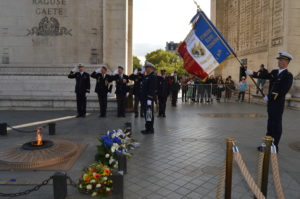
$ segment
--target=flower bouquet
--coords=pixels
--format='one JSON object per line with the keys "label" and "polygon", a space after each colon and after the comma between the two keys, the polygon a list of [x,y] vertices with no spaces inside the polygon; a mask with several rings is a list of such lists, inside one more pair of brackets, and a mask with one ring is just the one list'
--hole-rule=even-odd
{"label": "flower bouquet", "polygon": [[131,157],[131,154],[128,152],[131,147],[133,147],[134,140],[130,137],[130,132],[125,132],[119,129],[120,130],[115,130],[107,133],[106,135],[99,138],[100,145],[99,143],[98,148],[97,154],[95,155],[95,159],[97,162],[101,162],[102,164],[107,165],[112,168],[117,168],[118,166],[118,161],[117,159],[118,155],[122,154],[128,156],[126,157]]}
{"label": "flower bouquet", "polygon": [[110,168],[104,165],[99,163],[91,164],[88,168],[84,169],[84,173],[82,177],[79,180],[79,186],[78,188],[80,192],[89,194],[94,197],[98,196],[99,197],[104,197],[110,195],[112,191],[112,183],[113,183],[110,177],[112,174],[112,172]]}

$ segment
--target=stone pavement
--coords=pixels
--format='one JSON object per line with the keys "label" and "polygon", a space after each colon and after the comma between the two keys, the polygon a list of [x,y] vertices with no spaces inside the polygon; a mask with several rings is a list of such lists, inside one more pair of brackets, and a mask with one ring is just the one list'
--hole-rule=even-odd
{"label": "stone pavement", "polygon": [[[207,117],[205,114],[225,113],[240,114],[254,113],[266,116],[265,107],[260,105],[227,103],[209,105],[202,104],[179,104],[177,108],[167,107],[167,118],[155,118],[155,135],[145,135],[138,133],[144,126],[144,120],[140,118],[135,119],[132,114],[128,114],[127,118],[117,119],[114,112],[109,113],[108,118],[103,119],[97,118],[98,114],[94,113],[84,119],[73,119],[57,122],[57,134],[54,139],[64,139],[89,143],[88,147],[67,174],[76,180],[81,175],[83,167],[93,162],[93,157],[96,151],[97,140],[95,138],[109,130],[123,127],[124,122],[132,121],[133,131],[133,137],[140,142],[141,146],[134,151],[134,155],[128,162],[128,173],[125,177],[125,199],[143,198],[148,199],[175,198],[215,198],[215,190],[218,182],[220,170],[224,166],[225,150],[225,138],[230,137],[236,138],[239,149],[250,171],[255,177],[258,155],[256,148],[261,142],[265,133],[266,117],[251,118],[226,117],[220,118]],[[280,146],[279,162],[281,178],[287,199],[300,199],[300,151],[295,151],[290,148],[289,144],[300,140],[299,128],[300,120],[300,111],[286,110],[284,116],[284,132]],[[15,192],[27,189],[50,176],[55,171],[0,171],[0,192]],[[72,115],[74,112],[59,111],[55,112],[23,111],[0,111],[0,121],[15,125]],[[235,164],[233,182],[233,198],[253,198],[251,192]],[[33,135],[23,134],[10,131],[8,137],[0,137],[0,150],[9,147],[21,144],[32,139]],[[53,199],[52,185],[44,186],[38,191],[21,199]],[[69,194],[68,198],[73,199],[90,198],[78,193],[74,188],[68,187]],[[276,198],[272,176],[269,177],[269,198]],[[10,179],[16,179],[16,182],[9,182]]]}

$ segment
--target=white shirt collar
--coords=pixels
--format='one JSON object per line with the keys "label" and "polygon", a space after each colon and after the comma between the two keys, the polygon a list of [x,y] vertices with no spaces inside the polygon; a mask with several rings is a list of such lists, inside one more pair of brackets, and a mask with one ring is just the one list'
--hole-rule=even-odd
{"label": "white shirt collar", "polygon": [[80,73],[82,76],[84,72],[80,72]]}
{"label": "white shirt collar", "polygon": [[284,71],[284,70],[288,70],[286,69],[279,69],[279,70],[278,74],[282,74],[280,73]]}

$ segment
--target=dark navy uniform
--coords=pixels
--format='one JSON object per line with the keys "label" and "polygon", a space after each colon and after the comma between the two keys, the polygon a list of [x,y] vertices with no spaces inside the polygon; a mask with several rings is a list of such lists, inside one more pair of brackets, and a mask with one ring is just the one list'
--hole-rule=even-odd
{"label": "dark navy uniform", "polygon": [[81,72],[72,72],[72,70],[68,76],[68,78],[73,79],[75,78],[76,80],[75,90],[77,103],[77,108],[78,116],[83,117],[81,116],[85,116],[86,112],[86,100],[87,102],[86,93],[90,93],[90,77],[88,73],[84,72],[80,73]]}
{"label": "dark navy uniform", "polygon": [[107,96],[108,92],[111,92],[111,88],[109,87],[109,83],[110,83],[112,79],[110,75],[106,74],[99,73],[93,72],[91,75],[92,78],[96,79],[97,82],[96,83],[95,91],[97,94],[100,107],[100,117],[104,117],[106,116],[107,106]]}
{"label": "dark navy uniform", "polygon": [[[138,110],[139,104],[141,104],[140,94],[141,90],[141,86],[143,79],[144,75],[142,74],[131,74],[129,77],[130,80],[134,81],[133,91],[134,99],[134,107],[135,117],[138,117]],[[141,105],[140,112],[141,117],[143,114],[142,106]]]}
{"label": "dark navy uniform", "polygon": [[[154,121],[154,117],[153,113],[154,109],[153,110],[154,105],[154,101],[156,97],[157,79],[156,75],[153,72],[148,75],[145,76],[142,83],[142,92],[141,90],[142,101],[144,109],[145,121],[146,121],[145,128],[146,133],[154,133],[154,127],[153,129]],[[147,110],[150,109],[151,109],[152,113],[152,117],[151,121],[147,121]],[[147,102],[148,100],[152,101],[152,105],[148,105]]]}
{"label": "dark navy uniform", "polygon": [[178,93],[180,89],[179,78],[178,76],[172,76],[170,77],[171,81],[171,85],[172,101],[172,106],[176,107],[175,106],[177,105]]}
{"label": "dark navy uniform", "polygon": [[157,78],[157,92],[159,107],[159,114],[158,116],[166,117],[165,113],[166,109],[167,97],[168,99],[169,93],[169,86],[168,82],[167,77],[160,76],[158,77]]}
{"label": "dark navy uniform", "polygon": [[265,79],[269,79],[270,80],[269,84],[268,103],[267,107],[268,115],[267,135],[273,137],[274,139],[274,143],[278,150],[278,145],[281,137],[282,131],[282,116],[284,111],[285,101],[285,97],[292,85],[293,81],[293,75],[286,69],[279,74],[279,70],[274,70],[270,73],[254,73],[253,76],[255,78]]}
{"label": "dark navy uniform", "polygon": [[115,92],[117,99],[118,112],[117,116],[120,117],[125,117],[126,99],[126,95],[128,91],[127,82],[128,84],[129,78],[127,75],[123,74],[122,75],[118,74],[118,75],[113,76],[113,79],[116,83],[116,90]]}

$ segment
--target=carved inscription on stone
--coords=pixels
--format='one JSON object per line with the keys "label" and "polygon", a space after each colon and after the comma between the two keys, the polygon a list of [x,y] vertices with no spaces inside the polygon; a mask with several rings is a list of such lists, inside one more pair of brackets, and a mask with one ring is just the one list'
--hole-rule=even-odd
{"label": "carved inscription on stone", "polygon": [[[229,43],[235,51],[241,55],[267,51],[269,45],[269,41],[272,40],[272,45],[282,42],[283,10],[283,0],[224,0],[225,11],[224,14],[224,24],[223,33]],[[272,28],[272,34],[268,33],[271,26]]]}
{"label": "carved inscription on stone", "polygon": [[284,7],[283,0],[273,0],[272,17],[272,46],[277,46],[282,44],[283,42],[283,32],[284,28],[283,27],[284,17],[283,13]]}

